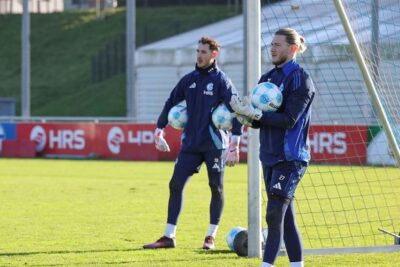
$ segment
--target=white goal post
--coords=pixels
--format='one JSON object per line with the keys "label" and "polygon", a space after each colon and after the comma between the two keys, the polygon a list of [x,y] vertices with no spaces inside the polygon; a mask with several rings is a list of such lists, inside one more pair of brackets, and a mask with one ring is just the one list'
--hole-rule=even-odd
{"label": "white goal post", "polygon": [[[397,0],[352,0],[342,1],[308,0],[300,1],[289,0],[281,1],[244,1],[245,27],[245,83],[248,93],[260,76],[272,67],[269,54],[269,45],[275,31],[284,27],[292,27],[305,37],[308,48],[306,52],[298,57],[298,61],[311,75],[317,90],[313,108],[310,138],[312,161],[296,192],[296,207],[297,219],[302,236],[306,254],[325,254],[400,251],[399,238],[400,224],[400,197],[397,191],[400,186],[400,89],[400,6]],[[258,131],[249,130],[248,165],[248,226],[249,236],[248,257],[261,257],[261,228],[266,227],[264,218],[266,199],[258,157]],[[261,59],[261,72],[258,67]]]}
{"label": "white goal post", "polygon": [[[248,156],[247,160],[248,164],[248,233],[248,257],[260,257],[262,248],[261,227],[262,223],[261,218],[261,178],[260,163],[258,158],[259,136],[259,129],[248,129],[249,140],[248,145]],[[260,6],[261,8],[260,1],[244,1],[245,32],[244,57],[246,61],[245,66],[245,87],[249,90],[256,85],[261,73],[261,49]]]}

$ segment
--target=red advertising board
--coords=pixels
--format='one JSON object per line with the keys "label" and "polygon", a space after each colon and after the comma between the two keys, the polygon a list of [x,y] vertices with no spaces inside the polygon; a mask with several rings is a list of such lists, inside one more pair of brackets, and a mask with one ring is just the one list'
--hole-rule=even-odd
{"label": "red advertising board", "polygon": [[[168,153],[160,152],[155,149],[153,132],[155,128],[155,124],[109,123],[96,123],[17,123],[17,141],[23,142],[29,140],[35,143],[36,152],[38,156],[79,157],[92,157],[131,160],[174,160],[179,150],[181,132],[169,127],[165,128],[166,137],[172,151]],[[349,164],[367,164],[367,126],[325,125],[316,125],[311,127],[310,136],[310,143],[313,162]],[[241,159],[246,160],[248,138],[245,130],[242,140],[240,149],[241,153]]]}
{"label": "red advertising board", "polygon": [[368,131],[367,126],[341,125],[316,125],[311,127],[310,132],[311,159],[315,162],[331,163],[350,164],[366,164],[367,160],[367,152],[368,140],[367,133]]}
{"label": "red advertising board", "polygon": [[30,140],[36,143],[36,151],[38,155],[71,156],[80,156],[85,157],[90,156],[93,151],[93,142],[90,141],[94,139],[95,133],[94,124],[90,123],[19,123],[17,126],[17,140]]}
{"label": "red advertising board", "polygon": [[167,126],[166,133],[171,150],[170,154],[157,151],[154,146],[154,139],[153,132],[155,128],[155,124],[150,124],[104,123],[100,124],[96,123],[21,123],[17,125],[17,139],[21,142],[28,140],[35,142],[37,156],[73,157],[86,157],[109,158],[132,160],[165,160],[174,159],[178,153],[181,133]]}
{"label": "red advertising board", "polygon": [[165,131],[171,151],[170,153],[164,153],[156,150],[154,144],[154,137],[153,133],[155,128],[155,124],[96,124],[96,140],[92,141],[96,144],[96,152],[99,157],[106,158],[115,158],[129,160],[148,160],[171,159],[175,158],[179,150],[180,138],[180,133],[169,127]]}

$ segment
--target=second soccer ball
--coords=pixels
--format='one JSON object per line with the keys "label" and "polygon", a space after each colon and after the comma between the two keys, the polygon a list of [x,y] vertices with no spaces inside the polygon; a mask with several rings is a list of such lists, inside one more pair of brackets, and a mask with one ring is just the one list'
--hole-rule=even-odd
{"label": "second soccer ball", "polygon": [[182,130],[186,125],[188,118],[187,112],[186,103],[187,102],[183,101],[171,108],[168,114],[168,122],[170,126],[178,130]]}
{"label": "second soccer ball", "polygon": [[212,121],[216,128],[224,130],[229,130],[232,128],[232,124],[233,116],[232,114],[225,105],[226,104],[222,103],[217,106],[217,107],[212,113]]}
{"label": "second soccer ball", "polygon": [[253,106],[264,111],[274,112],[281,106],[283,99],[282,94],[278,87],[274,84],[270,82],[265,82],[257,85],[253,90],[251,94],[251,102]]}

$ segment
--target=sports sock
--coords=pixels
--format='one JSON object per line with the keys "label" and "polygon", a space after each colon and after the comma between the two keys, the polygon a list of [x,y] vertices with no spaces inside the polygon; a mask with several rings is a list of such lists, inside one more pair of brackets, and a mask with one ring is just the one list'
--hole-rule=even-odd
{"label": "sports sock", "polygon": [[264,262],[263,262],[261,266],[262,267],[272,267],[274,266],[268,263]]}
{"label": "sports sock", "polygon": [[177,226],[172,224],[167,224],[166,226],[164,235],[169,238],[174,238],[176,234],[176,232]]}
{"label": "sports sock", "polygon": [[302,261],[298,262],[290,262],[290,267],[304,267],[304,262]]}
{"label": "sports sock", "polygon": [[215,238],[217,233],[218,227],[218,225],[210,224],[208,231],[206,235],[207,236],[211,236]]}

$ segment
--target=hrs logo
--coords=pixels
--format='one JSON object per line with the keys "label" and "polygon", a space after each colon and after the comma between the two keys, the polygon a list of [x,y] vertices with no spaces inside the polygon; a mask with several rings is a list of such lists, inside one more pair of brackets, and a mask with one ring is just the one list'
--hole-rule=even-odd
{"label": "hrs logo", "polygon": [[43,151],[47,144],[50,149],[60,149],[83,150],[85,147],[85,134],[84,130],[80,129],[73,130],[69,129],[51,129],[46,132],[42,126],[35,126],[31,131],[30,135],[30,139],[36,143],[36,151],[38,152]]}
{"label": "hrs logo", "polygon": [[311,151],[314,153],[325,154],[323,153],[332,154],[336,154],[340,155],[342,154],[346,154],[347,150],[346,133],[344,132],[333,132],[335,133],[327,132],[315,132],[310,139]]}

